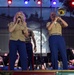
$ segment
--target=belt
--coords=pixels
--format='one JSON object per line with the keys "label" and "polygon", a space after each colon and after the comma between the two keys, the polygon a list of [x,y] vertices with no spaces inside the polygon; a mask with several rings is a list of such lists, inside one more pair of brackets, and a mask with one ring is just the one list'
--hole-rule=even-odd
{"label": "belt", "polygon": [[50,36],[54,35],[58,35],[62,36],[62,34],[56,33],[52,33],[54,34],[50,34]]}

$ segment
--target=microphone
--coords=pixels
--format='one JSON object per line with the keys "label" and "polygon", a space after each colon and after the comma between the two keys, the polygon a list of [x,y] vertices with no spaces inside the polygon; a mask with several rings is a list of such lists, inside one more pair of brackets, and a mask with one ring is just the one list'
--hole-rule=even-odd
{"label": "microphone", "polygon": [[20,23],[20,21],[19,19],[17,23]]}
{"label": "microphone", "polygon": [[21,22],[21,18],[22,17],[18,16],[17,21],[17,23],[20,23]]}

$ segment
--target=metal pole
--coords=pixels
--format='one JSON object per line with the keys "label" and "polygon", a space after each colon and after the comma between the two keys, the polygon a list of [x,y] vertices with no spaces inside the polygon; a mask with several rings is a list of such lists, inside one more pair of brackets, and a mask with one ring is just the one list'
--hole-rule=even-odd
{"label": "metal pole", "polygon": [[41,0],[40,11],[40,19],[41,17],[40,26],[40,51],[41,63],[41,68],[42,66],[42,0]]}

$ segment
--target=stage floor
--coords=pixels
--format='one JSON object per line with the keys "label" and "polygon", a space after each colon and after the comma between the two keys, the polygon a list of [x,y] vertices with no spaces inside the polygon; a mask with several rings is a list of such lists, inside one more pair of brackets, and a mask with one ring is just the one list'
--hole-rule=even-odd
{"label": "stage floor", "polygon": [[0,71],[0,75],[74,75],[74,70],[31,70],[29,71]]}

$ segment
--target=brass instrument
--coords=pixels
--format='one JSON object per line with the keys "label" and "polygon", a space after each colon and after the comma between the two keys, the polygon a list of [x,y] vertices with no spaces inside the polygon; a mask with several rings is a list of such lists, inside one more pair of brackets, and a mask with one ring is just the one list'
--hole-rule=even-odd
{"label": "brass instrument", "polygon": [[58,15],[60,16],[64,16],[66,13],[66,9],[64,8],[59,8],[58,11]]}

